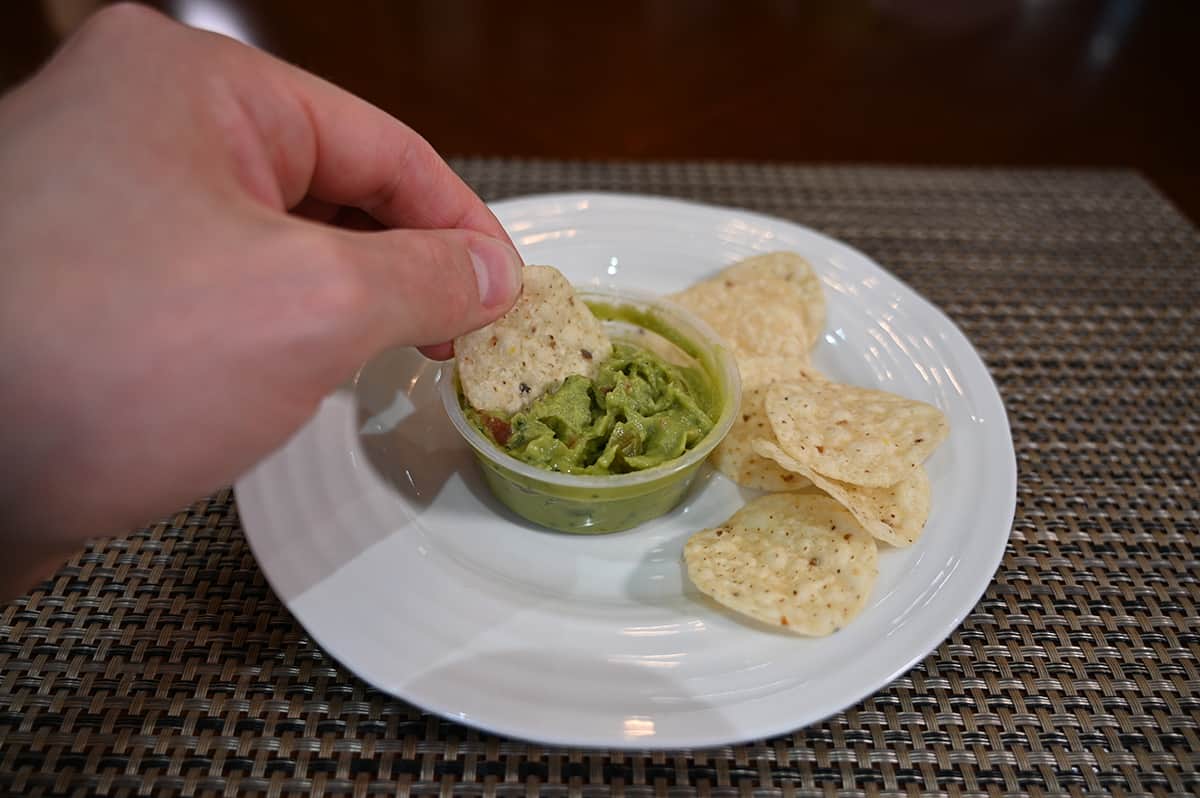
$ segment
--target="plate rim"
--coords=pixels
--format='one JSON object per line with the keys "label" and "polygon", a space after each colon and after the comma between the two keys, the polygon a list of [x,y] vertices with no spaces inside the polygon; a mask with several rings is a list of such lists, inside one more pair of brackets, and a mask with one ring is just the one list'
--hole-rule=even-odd
{"label": "plate rim", "polygon": [[[434,700],[402,694],[364,677],[352,664],[340,658],[318,633],[305,624],[293,606],[300,595],[285,598],[261,561],[251,529],[255,522],[246,518],[266,511],[250,502],[242,506],[242,496],[253,494],[252,486],[258,472],[257,466],[238,479],[234,487],[245,538],[266,581],[287,610],[324,653],[375,689],[439,716],[499,736],[550,745],[590,749],[637,750],[665,750],[701,748],[742,743],[790,733],[811,724],[820,723],[878,692],[908,671],[950,637],[975,608],[993,582],[1010,539],[1017,505],[1017,459],[1007,407],[987,363],[959,326],[943,310],[894,273],[851,244],[793,220],[743,208],[659,195],[613,191],[573,191],[515,195],[487,203],[498,219],[506,208],[537,202],[572,202],[597,200],[669,205],[679,210],[728,213],[769,226],[787,225],[851,253],[896,283],[918,301],[922,312],[933,314],[935,321],[949,331],[986,377],[990,391],[982,392],[986,405],[994,402],[999,411],[994,433],[1005,440],[1003,500],[1007,533],[987,537],[993,543],[987,552],[973,552],[980,577],[977,585],[965,591],[974,597],[918,637],[923,641],[883,676],[857,683],[845,700],[836,701],[837,707],[801,721],[762,725],[752,733],[737,729],[737,736],[694,734],[685,742],[662,739],[657,735],[632,741],[627,739],[599,741],[590,736],[538,735],[505,723],[482,720]],[[320,407],[304,426],[315,423],[322,414]],[[751,703],[763,700],[761,696],[740,703]]]}

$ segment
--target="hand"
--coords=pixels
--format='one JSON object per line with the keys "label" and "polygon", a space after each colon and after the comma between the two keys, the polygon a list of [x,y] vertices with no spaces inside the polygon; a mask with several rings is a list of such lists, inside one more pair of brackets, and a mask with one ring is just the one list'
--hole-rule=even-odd
{"label": "hand", "polygon": [[[0,101],[0,499],[0,528],[6,547],[0,590],[31,583],[90,536],[126,530],[233,479],[280,444],[313,413],[321,399],[374,354],[392,345],[419,345],[435,356],[449,356],[448,341],[503,314],[520,290],[520,259],[495,217],[419,136],[396,120],[328,83],[224,37],[187,29],[139,6],[120,6],[96,14],[35,78]],[[388,229],[374,233],[328,225],[341,208],[360,209]]]}

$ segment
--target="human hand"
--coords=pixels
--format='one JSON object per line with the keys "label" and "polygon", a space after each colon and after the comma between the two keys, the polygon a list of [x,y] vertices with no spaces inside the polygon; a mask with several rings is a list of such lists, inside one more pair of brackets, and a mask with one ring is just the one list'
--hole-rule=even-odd
{"label": "human hand", "polygon": [[[313,413],[321,399],[374,354],[392,345],[417,345],[433,356],[449,356],[448,341],[503,314],[520,290],[520,260],[496,218],[418,135],[388,115],[311,75],[223,37],[182,27],[140,6],[111,7],[92,18],[32,80],[0,101],[0,465],[0,534],[9,545],[0,572],[0,590],[30,582],[89,537],[124,530],[234,478],[281,443]],[[325,224],[344,206],[366,212],[389,230],[369,233]]]}

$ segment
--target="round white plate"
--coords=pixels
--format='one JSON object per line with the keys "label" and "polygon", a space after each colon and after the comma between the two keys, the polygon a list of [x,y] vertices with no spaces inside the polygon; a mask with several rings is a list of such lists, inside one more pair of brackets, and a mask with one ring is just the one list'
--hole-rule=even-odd
{"label": "round white plate", "polygon": [[626,532],[592,538],[549,532],[522,522],[491,497],[464,442],[446,420],[435,388],[441,367],[406,349],[390,352],[366,365],[356,382],[328,397],[310,423],[236,485],[238,504],[249,541],[266,577],[289,609],[323,648],[372,685],[440,715],[507,735],[560,745],[649,748],[700,747],[766,737],[816,722],[864,698],[902,673],[948,636],[982,595],[1002,555],[1015,508],[1015,458],[1004,408],[985,367],[966,339],[944,315],[861,253],[806,228],[749,212],[647,197],[607,194],[566,194],[513,199],[492,206],[529,263],[554,264],[578,285],[609,285],[663,293],[678,290],[743,256],[779,249],[797,250],[813,262],[828,292],[828,325],[813,360],[831,378],[932,402],[949,416],[952,433],[927,464],[933,487],[933,510],[923,537],[911,549],[880,549],[880,576],[868,606],[848,627],[826,638],[806,639],[749,622],[707,601],[686,579],[680,553],[689,534],[724,520],[750,496],[716,472],[704,473],[681,507],[666,517]]}

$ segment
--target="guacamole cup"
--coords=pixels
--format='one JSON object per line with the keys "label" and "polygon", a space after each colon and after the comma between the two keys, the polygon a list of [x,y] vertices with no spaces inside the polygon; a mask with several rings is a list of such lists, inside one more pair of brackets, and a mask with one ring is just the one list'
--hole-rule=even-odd
{"label": "guacamole cup", "polygon": [[456,371],[451,364],[444,368],[440,382],[441,397],[450,420],[475,453],[489,488],[503,504],[524,518],[542,526],[569,533],[596,534],[625,530],[667,513],[683,499],[706,457],[727,434],[739,409],[741,389],[739,374],[731,351],[709,326],[686,310],[663,299],[629,291],[592,288],[579,290],[579,295],[602,321],[613,341],[624,340],[680,364],[694,366],[705,375],[713,392],[716,421],[706,436],[679,457],[644,470],[612,475],[579,475],[552,471],[524,463],[504,452],[468,421],[462,406]]}

